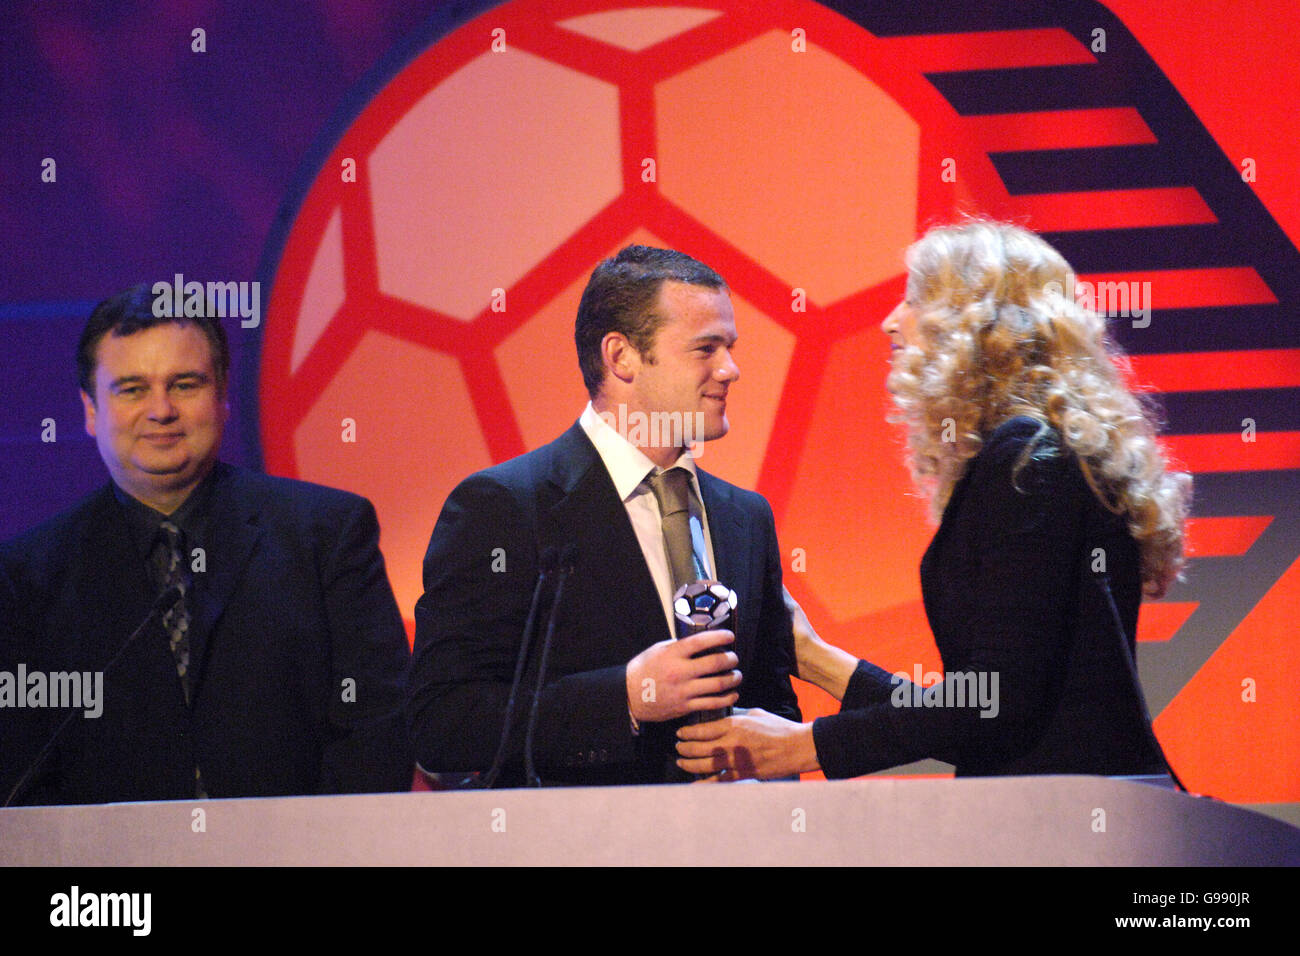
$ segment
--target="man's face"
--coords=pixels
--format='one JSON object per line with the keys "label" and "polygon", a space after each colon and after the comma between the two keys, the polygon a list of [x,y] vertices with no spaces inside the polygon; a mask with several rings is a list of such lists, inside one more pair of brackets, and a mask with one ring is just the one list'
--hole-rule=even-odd
{"label": "man's face", "polygon": [[169,514],[207,474],[216,460],[227,415],[223,383],[217,382],[210,344],[202,329],[192,324],[166,323],[122,337],[107,333],[97,345],[93,398],[82,391],[86,432],[95,438],[100,454],[115,481],[130,495]]}
{"label": "man's face", "polygon": [[694,440],[712,440],[727,433],[726,400],[729,386],[739,378],[739,370],[731,354],[737,339],[733,309],[726,289],[715,289],[667,280],[660,287],[655,308],[665,318],[649,351],[642,356],[633,386],[636,402],[644,412],[679,412],[690,421]]}

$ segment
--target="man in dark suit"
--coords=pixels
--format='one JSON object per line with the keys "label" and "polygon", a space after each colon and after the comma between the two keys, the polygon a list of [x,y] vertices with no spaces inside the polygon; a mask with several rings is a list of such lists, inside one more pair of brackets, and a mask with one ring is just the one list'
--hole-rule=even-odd
{"label": "man in dark suit", "polygon": [[[1,799],[31,765],[37,770],[16,795],[17,803],[73,803],[375,791],[410,788],[412,764],[400,712],[400,689],[409,657],[404,631],[377,546],[378,523],[370,502],[352,494],[239,469],[216,461],[225,422],[229,355],[224,332],[214,319],[157,317],[147,287],[138,286],[97,306],[79,344],[78,360],[87,432],[94,437],[113,481],[74,507],[0,547],[0,668],[23,699],[0,708],[4,743],[0,766]],[[102,683],[102,698],[56,734],[69,709],[35,705],[34,683],[72,672]],[[51,738],[55,747],[41,760],[37,755]],[[26,674],[26,688],[11,679]]]}
{"label": "man in dark suit", "polygon": [[[537,625],[503,755],[504,783],[520,783],[531,689],[536,685],[541,642],[553,607],[555,626],[532,746],[539,774],[547,782],[582,784],[650,783],[690,779],[675,766],[674,731],[688,715],[736,703],[799,717],[792,685],[793,649],[772,512],[763,498],[698,470],[687,446],[725,435],[727,391],[740,375],[731,353],[737,337],[727,286],[714,270],[681,253],[632,245],[596,268],[582,297],[575,330],[579,361],[591,401],[576,425],[542,448],[467,478],[449,496],[432,535],[424,566],[425,593],[416,605],[416,638],[407,708],[418,761],[427,771],[485,771],[493,764],[505,723],[510,689],[539,575]],[[679,500],[692,518],[688,559],[702,578],[718,578],[738,595],[737,632],[714,630],[676,641],[670,600],[684,573],[665,516],[678,506],[660,506],[663,483],[681,482]],[[548,569],[545,555],[569,553],[573,568]]]}

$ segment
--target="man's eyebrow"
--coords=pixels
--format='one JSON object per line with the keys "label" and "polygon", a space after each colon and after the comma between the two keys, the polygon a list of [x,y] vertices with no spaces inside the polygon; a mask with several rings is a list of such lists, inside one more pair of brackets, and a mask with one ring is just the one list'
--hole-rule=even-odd
{"label": "man's eyebrow", "polygon": [[718,333],[705,333],[694,337],[688,342],[692,346],[709,343],[724,343],[729,347],[735,344],[738,340],[738,336],[729,336]]}

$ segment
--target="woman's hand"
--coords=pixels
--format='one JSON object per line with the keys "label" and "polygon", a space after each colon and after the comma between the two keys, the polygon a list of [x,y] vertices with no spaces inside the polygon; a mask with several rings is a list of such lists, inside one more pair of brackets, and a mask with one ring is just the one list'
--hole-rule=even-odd
{"label": "woman's hand", "polygon": [[702,724],[682,726],[678,731],[678,766],[690,773],[715,775],[715,779],[728,781],[751,778],[772,779],[820,769],[813,738],[811,723],[797,723],[771,714],[761,709],[754,708],[746,711],[738,710],[733,716]]}
{"label": "woman's hand", "polygon": [[798,677],[822,688],[838,700],[842,700],[858,661],[853,655],[822,640],[817,634],[796,600],[783,588],[785,606],[791,617]]}

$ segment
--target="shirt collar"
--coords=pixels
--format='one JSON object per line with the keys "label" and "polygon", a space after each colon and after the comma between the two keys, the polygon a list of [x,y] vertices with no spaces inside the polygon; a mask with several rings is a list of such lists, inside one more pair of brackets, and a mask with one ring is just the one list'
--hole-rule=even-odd
{"label": "shirt collar", "polygon": [[[648,475],[660,470],[642,451],[630,443],[594,409],[589,401],[579,420],[580,425],[597,450],[613,482],[621,500],[625,502],[636,493]],[[673,466],[680,467],[689,472],[696,499],[700,498],[696,468],[693,456],[687,451],[683,451]]]}
{"label": "shirt collar", "polygon": [[215,466],[171,515],[165,515],[135,498],[114,482],[111,485],[114,495],[124,510],[133,540],[141,553],[147,555],[152,548],[162,522],[169,521],[186,533],[191,539],[202,530],[206,520],[208,504],[219,466]]}

